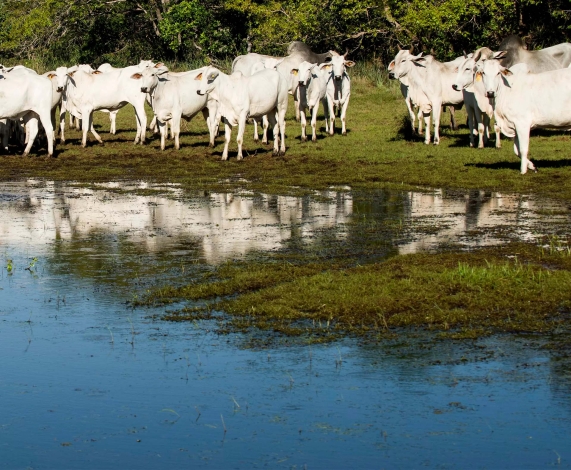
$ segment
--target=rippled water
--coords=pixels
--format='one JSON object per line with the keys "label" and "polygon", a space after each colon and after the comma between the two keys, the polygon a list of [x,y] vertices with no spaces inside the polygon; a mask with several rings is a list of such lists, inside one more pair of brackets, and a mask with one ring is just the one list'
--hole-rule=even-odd
{"label": "rippled water", "polygon": [[[517,239],[532,240],[546,233],[569,233],[569,209],[557,202],[480,192],[360,193],[333,190],[302,198],[247,194],[185,194],[175,186],[158,187],[140,183],[102,185],[101,190],[31,181],[0,184],[0,371],[0,468],[82,469],[121,468],[271,468],[518,467],[571,466],[571,428],[570,367],[539,348],[539,339],[506,337],[476,342],[440,343],[429,336],[403,337],[374,347],[349,341],[325,346],[292,345],[260,350],[249,350],[246,335],[217,336],[204,324],[174,324],[153,320],[154,309],[130,309],[128,302],[158,279],[184,280],[203,267],[230,259],[292,249],[323,257],[340,252],[372,259],[449,245],[466,248]],[[122,189],[163,191],[161,195],[123,194]]]}

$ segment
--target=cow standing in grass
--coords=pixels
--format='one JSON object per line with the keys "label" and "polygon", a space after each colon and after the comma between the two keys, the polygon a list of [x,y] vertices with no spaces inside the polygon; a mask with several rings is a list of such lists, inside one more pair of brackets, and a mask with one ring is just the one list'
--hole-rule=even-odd
{"label": "cow standing in grass", "polygon": [[506,55],[505,50],[494,53],[492,60],[486,60],[478,63],[477,75],[481,77],[488,97],[494,100],[494,112],[498,125],[504,135],[514,138],[514,151],[521,159],[521,173],[525,174],[528,169],[535,171],[535,166],[528,158],[530,130],[534,128],[550,128],[567,129],[571,128],[571,69],[567,68],[535,74],[528,73],[518,74],[513,74],[510,69],[502,66],[499,61]]}
{"label": "cow standing in grass", "polygon": [[346,113],[351,92],[351,86],[350,79],[346,71],[346,67],[352,67],[356,64],[352,61],[346,60],[345,55],[341,56],[332,56],[329,62],[320,65],[320,69],[325,73],[326,79],[326,93],[328,106],[329,120],[329,134],[334,136],[335,122],[335,111],[339,109],[342,126],[342,135],[346,135]]}
{"label": "cow standing in grass", "polygon": [[225,146],[221,160],[228,160],[228,148],[231,137],[231,127],[238,125],[238,134],[237,138],[238,150],[237,160],[242,160],[242,144],[247,117],[257,118],[267,115],[274,132],[274,155],[285,155],[285,115],[287,110],[288,96],[287,84],[280,73],[274,70],[263,70],[249,77],[245,77],[240,73],[236,73],[229,76],[214,67],[209,66],[195,79],[200,80],[199,95],[209,94],[212,98],[218,101],[220,107],[219,114],[223,116],[225,127]]}

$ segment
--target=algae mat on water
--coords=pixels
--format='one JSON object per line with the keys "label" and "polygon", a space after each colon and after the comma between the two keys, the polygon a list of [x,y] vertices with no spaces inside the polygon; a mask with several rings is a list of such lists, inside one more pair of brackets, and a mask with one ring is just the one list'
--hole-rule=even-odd
{"label": "algae mat on water", "polygon": [[177,300],[210,301],[198,307],[193,305],[165,314],[164,319],[176,321],[206,319],[217,320],[220,332],[256,328],[294,336],[303,336],[312,341],[332,340],[342,333],[369,336],[385,335],[401,327],[420,327],[441,332],[446,337],[467,338],[500,332],[552,333],[569,329],[571,298],[571,254],[566,244],[553,244],[542,247],[520,243],[470,252],[400,255],[383,262],[351,267],[321,264],[292,265],[283,261],[263,264],[247,263],[231,263],[221,266],[215,273],[184,287],[159,289],[148,294],[147,303],[171,302]]}
{"label": "algae mat on water", "polygon": [[[209,148],[206,126],[201,116],[183,126],[180,151],[175,150],[170,140],[166,151],[161,152],[159,139],[153,136],[145,146],[134,146],[135,118],[131,106],[121,110],[118,116],[118,135],[108,134],[109,122],[107,113],[95,113],[95,123],[105,143],[101,146],[90,138],[87,149],[80,147],[80,132],[68,130],[66,143],[57,145],[57,159],[46,159],[44,150],[37,151],[40,157],[21,157],[14,154],[20,151],[12,147],[9,155],[2,156],[0,179],[42,178],[63,181],[94,182],[138,179],[147,181],[179,183],[190,189],[231,190],[237,187],[272,193],[290,193],[293,188],[318,189],[347,184],[355,188],[375,188],[381,186],[451,188],[469,188],[542,194],[571,200],[571,185],[562,184],[571,179],[571,138],[568,133],[560,131],[533,131],[531,142],[531,156],[539,170],[538,174],[519,175],[519,159],[514,155],[512,142],[505,138],[502,149],[489,148],[478,150],[469,148],[468,130],[464,124],[458,131],[450,131],[447,117],[443,117],[441,145],[424,145],[420,136],[407,141],[406,109],[398,85],[393,82],[373,82],[355,73],[350,105],[347,116],[348,136],[326,137],[320,111],[317,142],[300,143],[300,125],[293,119],[293,106],[291,102],[287,123],[286,156],[277,158],[271,155],[271,147],[253,141],[251,125],[246,130],[244,145],[246,158],[236,162],[235,128],[230,149],[230,161],[220,162],[224,137],[218,137],[216,148]],[[465,115],[460,111],[457,122],[465,123]]]}

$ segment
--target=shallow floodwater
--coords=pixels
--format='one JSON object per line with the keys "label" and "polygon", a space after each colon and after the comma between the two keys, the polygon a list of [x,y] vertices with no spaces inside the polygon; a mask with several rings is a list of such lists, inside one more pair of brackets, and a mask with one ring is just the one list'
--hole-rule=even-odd
{"label": "shallow floodwater", "polygon": [[[268,349],[251,349],[248,335],[216,335],[206,323],[167,323],[155,319],[164,309],[132,309],[128,302],[159,281],[185,282],[196,272],[225,261],[287,250],[327,257],[342,253],[368,260],[447,245],[463,249],[517,239],[534,240],[545,234],[569,234],[571,215],[567,206],[530,197],[478,192],[385,192],[357,193],[341,188],[301,198],[247,194],[184,194],[175,186],[102,184],[101,190],[28,181],[0,184],[0,404],[0,468],[16,469],[187,468],[403,468],[416,467],[518,468],[571,467],[571,368],[542,349],[538,338],[495,337],[475,342],[436,342],[431,336],[407,334],[378,345],[364,345],[351,340],[329,345],[280,344]],[[138,194],[126,194],[119,189],[137,190]]]}

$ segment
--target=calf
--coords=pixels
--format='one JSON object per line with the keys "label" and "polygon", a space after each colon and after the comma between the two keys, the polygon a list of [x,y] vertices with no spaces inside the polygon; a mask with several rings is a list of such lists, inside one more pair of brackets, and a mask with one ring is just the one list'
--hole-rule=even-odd
{"label": "calf", "polygon": [[214,99],[218,101],[220,107],[219,114],[224,117],[225,129],[225,146],[221,160],[228,160],[228,148],[231,136],[231,126],[238,126],[237,142],[238,146],[238,160],[242,160],[242,147],[245,124],[248,117],[256,118],[266,115],[274,131],[274,155],[283,155],[285,151],[285,115],[287,110],[288,98],[287,82],[283,78],[280,73],[274,70],[263,70],[249,77],[245,77],[238,72],[229,76],[210,66],[197,76],[195,80],[200,80],[199,95],[209,94]]}

